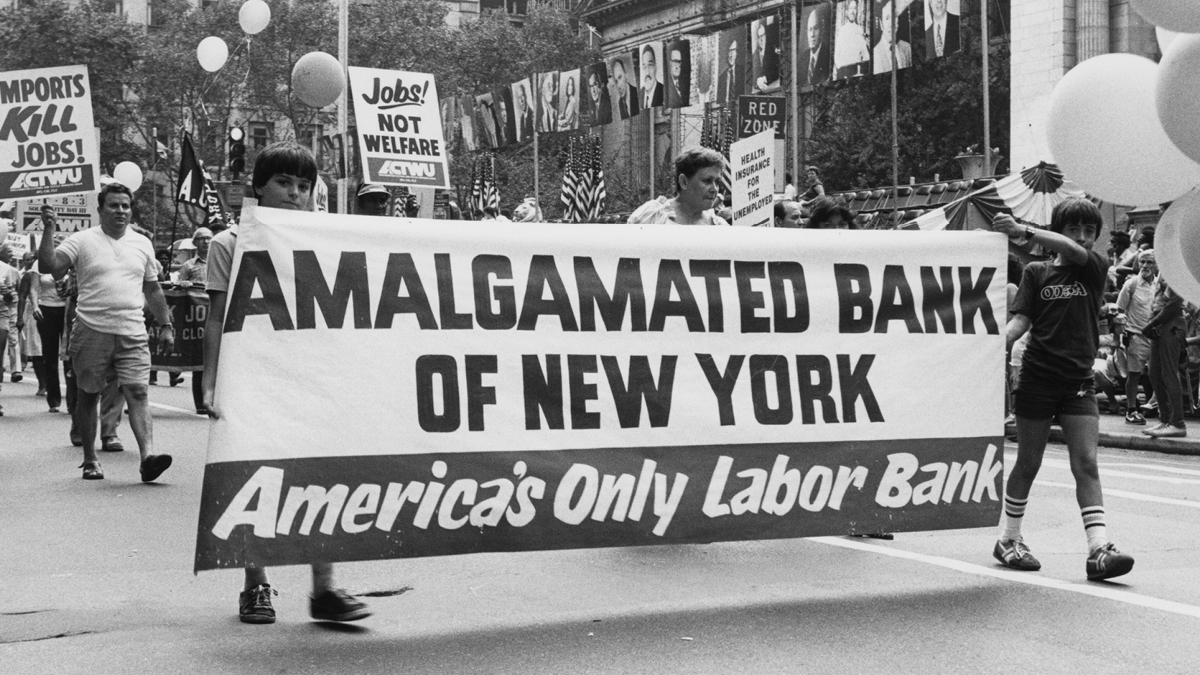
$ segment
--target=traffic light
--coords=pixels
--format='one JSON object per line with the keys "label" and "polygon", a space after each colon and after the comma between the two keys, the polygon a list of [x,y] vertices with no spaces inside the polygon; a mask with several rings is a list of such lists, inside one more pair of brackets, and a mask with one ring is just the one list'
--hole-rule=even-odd
{"label": "traffic light", "polygon": [[228,160],[228,165],[235,178],[245,169],[245,153],[246,149],[244,140],[245,138],[244,130],[239,127],[230,127],[228,134],[229,143]]}

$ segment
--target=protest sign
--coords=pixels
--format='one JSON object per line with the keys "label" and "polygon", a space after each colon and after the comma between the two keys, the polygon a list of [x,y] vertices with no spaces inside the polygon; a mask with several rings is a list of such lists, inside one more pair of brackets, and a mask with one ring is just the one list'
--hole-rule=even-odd
{"label": "protest sign", "polygon": [[684,543],[995,526],[1002,498],[1006,238],[997,234],[758,230],[751,236],[733,228],[617,225],[596,228],[387,219],[251,208],[243,212],[225,316],[215,402],[222,415],[211,427],[198,528],[195,569],[510,551]]}
{"label": "protest sign", "polygon": [[91,192],[98,188],[99,150],[93,119],[90,88],[86,65],[0,72],[0,157],[6,158],[0,169],[0,199],[76,194]]}
{"label": "protest sign", "polygon": [[45,204],[53,205],[56,215],[56,233],[68,234],[89,229],[98,224],[98,203],[95,193],[58,196],[20,200],[16,202],[15,215],[16,232],[40,232],[44,229],[41,220],[41,207]]}
{"label": "protest sign", "polygon": [[746,139],[730,144],[730,157],[732,181],[733,226],[770,227],[772,223],[774,196],[773,189],[775,169],[775,143],[772,130],[768,129]]}
{"label": "protest sign", "polygon": [[173,285],[164,285],[163,291],[171,314],[174,337],[173,347],[169,354],[156,350],[152,353],[152,365],[154,370],[173,372],[203,371],[203,338],[209,303],[205,290],[201,286],[188,289]]}
{"label": "protest sign", "polygon": [[441,112],[433,76],[429,74],[355,67],[348,67],[356,121],[364,181],[389,185],[402,185],[449,189],[447,149],[443,140]]}

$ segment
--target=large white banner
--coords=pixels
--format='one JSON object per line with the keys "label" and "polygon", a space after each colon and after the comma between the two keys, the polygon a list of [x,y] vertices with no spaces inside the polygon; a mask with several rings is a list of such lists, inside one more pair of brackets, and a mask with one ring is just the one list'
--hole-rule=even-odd
{"label": "large white banner", "polygon": [[658,225],[595,228],[396,220],[251,208],[244,210],[224,326],[216,402],[222,418],[212,425],[198,535],[196,569],[496,551],[670,543],[991,526],[997,523],[1001,496],[1006,240],[998,234],[759,230],[755,231]]}
{"label": "large white banner", "polygon": [[749,137],[732,143],[729,150],[731,162],[733,226],[770,227],[773,222],[775,160],[775,142],[773,129],[767,129]]}
{"label": "large white banner", "polygon": [[441,112],[433,74],[354,67],[348,67],[364,180],[373,183],[449,189],[448,152],[444,141]]}
{"label": "large white banner", "polygon": [[0,157],[4,158],[0,171],[0,200],[93,192],[98,188],[99,154],[97,136],[93,121],[90,87],[86,65],[0,72]]}

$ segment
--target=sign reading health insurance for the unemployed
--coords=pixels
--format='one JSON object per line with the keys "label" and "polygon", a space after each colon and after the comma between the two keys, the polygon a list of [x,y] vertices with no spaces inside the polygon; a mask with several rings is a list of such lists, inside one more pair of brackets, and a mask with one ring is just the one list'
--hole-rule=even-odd
{"label": "sign reading health insurance for the unemployed", "polygon": [[507,551],[684,543],[992,526],[998,521],[1001,495],[1006,240],[999,234],[756,230],[659,225],[589,228],[390,220],[255,208],[244,212],[228,296],[215,398],[222,417],[211,428],[198,530],[196,569]]}
{"label": "sign reading health insurance for the unemployed", "polygon": [[92,113],[91,94],[86,65],[0,72],[0,159],[0,199],[20,199],[91,192],[97,188],[99,149]]}
{"label": "sign reading health insurance for the unemployed", "polygon": [[429,74],[355,67],[348,67],[357,126],[364,181],[375,183],[449,189],[447,149],[443,141],[441,113],[433,75]]}
{"label": "sign reading health insurance for the unemployed", "polygon": [[731,188],[732,194],[733,226],[770,227],[773,221],[775,158],[775,143],[772,131],[768,129],[748,138],[734,142],[730,147],[730,160],[733,183]]}

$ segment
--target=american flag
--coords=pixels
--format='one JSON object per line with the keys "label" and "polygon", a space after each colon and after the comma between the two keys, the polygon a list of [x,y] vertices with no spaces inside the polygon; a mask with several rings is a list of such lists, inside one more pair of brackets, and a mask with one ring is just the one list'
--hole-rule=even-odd
{"label": "american flag", "polygon": [[560,199],[564,207],[563,221],[568,222],[581,222],[579,195],[580,177],[579,143],[577,137],[572,137],[569,142],[567,160],[565,170],[563,175]]}
{"label": "american flag", "polygon": [[705,116],[701,136],[701,146],[716,150],[722,157],[722,169],[720,179],[720,190],[725,194],[732,194],[732,175],[731,166],[728,158],[730,146],[733,140],[734,128],[731,112],[727,109],[719,111],[711,111]]}
{"label": "american flag", "polygon": [[482,211],[488,207],[499,209],[500,199],[498,189],[495,183],[492,167],[493,156],[486,154],[476,158],[472,171],[472,191],[470,204],[474,211]]}
{"label": "american flag", "polygon": [[607,195],[602,160],[601,138],[593,135],[589,138],[588,157],[588,165],[586,169],[586,182],[587,188],[584,199],[587,220],[594,221],[603,213],[605,200]]}

